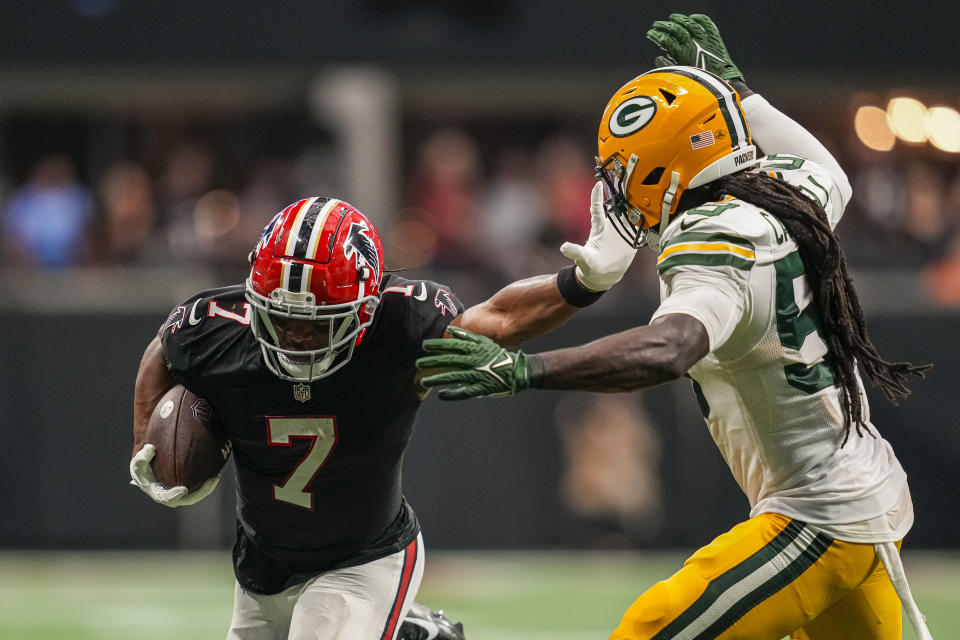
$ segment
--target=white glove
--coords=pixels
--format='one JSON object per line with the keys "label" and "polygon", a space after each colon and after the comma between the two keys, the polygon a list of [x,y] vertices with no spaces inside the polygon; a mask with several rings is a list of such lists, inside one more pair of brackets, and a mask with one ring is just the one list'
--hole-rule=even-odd
{"label": "white glove", "polygon": [[155,501],[169,507],[175,507],[192,505],[209,495],[218,484],[220,477],[219,473],[206,481],[196,491],[188,492],[188,488],[184,486],[179,486],[168,489],[156,479],[151,463],[156,454],[154,445],[147,444],[135,454],[130,463],[131,484],[138,487]]}
{"label": "white glove", "polygon": [[591,194],[591,229],[588,239],[583,246],[566,242],[559,248],[562,254],[577,264],[575,275],[581,284],[594,291],[605,291],[618,282],[632,262],[637,250],[631,247],[619,236],[606,219],[603,205],[604,201],[603,183],[598,180]]}

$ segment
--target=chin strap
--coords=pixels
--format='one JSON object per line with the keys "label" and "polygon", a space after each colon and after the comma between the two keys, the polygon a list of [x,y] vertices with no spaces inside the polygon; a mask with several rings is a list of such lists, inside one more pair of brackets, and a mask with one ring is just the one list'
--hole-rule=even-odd
{"label": "chin strap", "polygon": [[[639,160],[638,156],[631,154],[624,171],[622,180],[620,182],[621,190],[625,191],[630,178]],[[640,214],[636,212],[633,208],[628,206],[627,218],[631,225],[638,225],[640,221]]]}
{"label": "chin strap", "polygon": [[630,177],[636,166],[639,160],[638,156],[635,154],[631,154],[624,172],[624,176],[621,185],[627,185]]}
{"label": "chin strap", "polygon": [[660,220],[655,239],[650,238],[650,245],[655,249],[659,251],[659,244],[669,222],[669,215],[675,199],[680,177],[679,172],[673,171],[671,176],[671,180],[669,186],[664,194]]}

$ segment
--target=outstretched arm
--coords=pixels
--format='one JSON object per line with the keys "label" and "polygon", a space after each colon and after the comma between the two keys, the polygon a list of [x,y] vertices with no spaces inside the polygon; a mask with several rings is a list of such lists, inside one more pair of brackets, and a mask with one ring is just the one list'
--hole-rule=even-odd
{"label": "outstretched arm", "polygon": [[814,136],[798,123],[774,107],[764,98],[747,87],[742,73],[733,62],[716,25],[708,16],[701,14],[686,15],[674,12],[668,20],[656,21],[646,35],[663,53],[655,59],[659,66],[681,65],[698,67],[715,74],[730,82],[740,95],[742,105],[753,141],[766,155],[783,154],[796,156],[815,162],[826,170],[835,184],[844,207],[850,199],[853,191],[844,172],[834,157]]}
{"label": "outstretched arm", "polygon": [[701,322],[691,316],[677,313],[659,317],[651,324],[607,336],[583,345],[541,353],[542,371],[534,384],[537,388],[545,389],[620,392],[650,387],[679,378],[710,351],[707,332]]}
{"label": "outstretched arm", "polygon": [[709,352],[708,332],[698,319],[683,313],[673,313],[657,318],[652,324],[608,336],[583,345],[530,355],[505,349],[488,338],[456,328],[452,329],[453,339],[424,340],[424,349],[429,355],[417,360],[417,368],[426,371],[443,370],[421,380],[424,387],[440,387],[439,397],[448,401],[475,397],[510,395],[529,388],[617,392],[649,387],[678,378]]}
{"label": "outstretched arm", "polygon": [[558,275],[542,275],[518,281],[509,285],[484,302],[469,308],[450,324],[484,336],[508,347],[516,346],[529,339],[548,332],[564,323],[580,309],[563,299],[557,284]]}
{"label": "outstretched arm", "polygon": [[453,321],[452,325],[488,337],[500,344],[513,347],[531,338],[546,333],[567,321],[577,310],[594,302],[601,294],[619,281],[634,258],[636,250],[623,242],[607,222],[603,208],[604,195],[602,183],[598,182],[591,193],[591,232],[584,246],[565,242],[560,251],[575,263],[558,274],[533,277],[512,283],[484,302],[468,309]]}

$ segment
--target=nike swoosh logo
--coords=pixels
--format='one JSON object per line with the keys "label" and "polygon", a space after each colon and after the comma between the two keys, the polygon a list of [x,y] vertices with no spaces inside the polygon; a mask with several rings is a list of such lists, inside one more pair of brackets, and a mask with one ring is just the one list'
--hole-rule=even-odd
{"label": "nike swoosh logo", "polygon": [[682,231],[685,231],[697,224],[707,219],[702,217],[695,220],[689,222],[688,225],[686,220],[681,220],[679,224]]}
{"label": "nike swoosh logo", "polygon": [[439,633],[439,628],[432,622],[408,617],[403,621],[406,623],[412,624],[426,630],[427,634],[428,634],[425,640],[432,640],[438,637]]}
{"label": "nike swoosh logo", "polygon": [[506,365],[511,365],[513,362],[513,357],[509,353],[505,353],[503,358],[501,361],[491,365],[492,370],[493,369],[499,368]]}
{"label": "nike swoosh logo", "polygon": [[201,301],[198,299],[193,305],[191,309],[188,322],[191,326],[195,326],[201,322],[203,318],[196,318],[195,313],[198,303]]}
{"label": "nike swoosh logo", "polygon": [[702,69],[706,70],[706,58],[709,57],[717,61],[722,65],[724,64],[724,60],[715,54],[702,48],[698,42],[694,42],[697,50],[695,66]]}
{"label": "nike swoosh logo", "polygon": [[425,283],[421,282],[420,285],[420,292],[412,297],[419,301],[424,301],[426,298],[426,290]]}

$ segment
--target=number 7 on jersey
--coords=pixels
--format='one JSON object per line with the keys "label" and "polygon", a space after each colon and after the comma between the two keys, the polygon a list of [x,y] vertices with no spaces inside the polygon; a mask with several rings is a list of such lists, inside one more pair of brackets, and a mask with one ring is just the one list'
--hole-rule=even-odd
{"label": "number 7 on jersey", "polygon": [[291,447],[295,438],[307,438],[313,440],[307,454],[294,469],[283,485],[273,485],[274,496],[276,500],[290,503],[306,509],[313,510],[313,495],[305,489],[322,466],[337,443],[336,420],[332,417],[266,417],[269,445]]}

